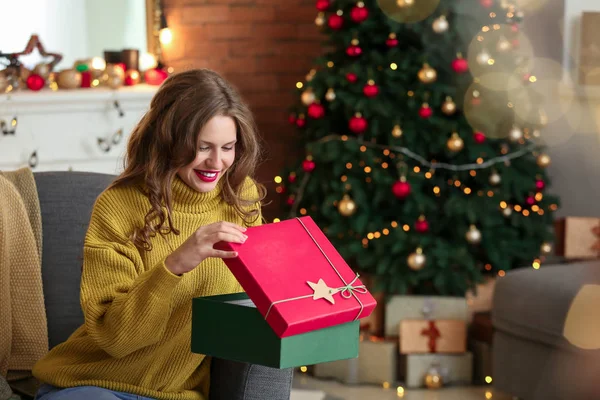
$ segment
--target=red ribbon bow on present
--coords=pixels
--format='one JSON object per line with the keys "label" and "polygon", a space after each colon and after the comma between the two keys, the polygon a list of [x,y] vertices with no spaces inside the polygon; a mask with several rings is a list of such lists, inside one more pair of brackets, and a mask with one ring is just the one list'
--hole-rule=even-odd
{"label": "red ribbon bow on present", "polygon": [[436,349],[437,339],[441,337],[441,333],[435,325],[435,321],[429,321],[428,325],[429,325],[427,329],[423,329],[421,332],[422,337],[423,336],[427,336],[429,338],[428,343],[429,349],[431,353],[435,353]]}

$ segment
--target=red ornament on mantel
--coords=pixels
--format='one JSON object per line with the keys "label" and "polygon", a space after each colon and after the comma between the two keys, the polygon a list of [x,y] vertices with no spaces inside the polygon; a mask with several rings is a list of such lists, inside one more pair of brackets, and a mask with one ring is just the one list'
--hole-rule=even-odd
{"label": "red ornament on mantel", "polygon": [[309,117],[314,119],[318,119],[322,118],[325,114],[325,109],[321,104],[317,103],[312,103],[312,104],[308,106],[307,113]]}
{"label": "red ornament on mantel", "polygon": [[544,181],[542,180],[536,180],[536,184],[535,185],[537,190],[542,190],[544,189],[546,185]]}
{"label": "red ornament on mantel", "polygon": [[356,74],[350,72],[346,74],[346,78],[348,82],[353,83],[355,83],[357,80],[358,79]]}
{"label": "red ornament on mantel", "polygon": [[351,9],[350,16],[353,21],[357,23],[360,23],[364,21],[368,18],[369,13],[367,8],[365,7],[363,2],[358,2],[356,6],[355,6]]}
{"label": "red ornament on mantel", "polygon": [[363,92],[365,96],[371,98],[377,96],[379,93],[379,89],[377,85],[375,84],[373,80],[369,80],[367,84],[363,87]]}
{"label": "red ornament on mantel", "polygon": [[411,187],[410,183],[406,182],[405,179],[403,179],[396,181],[392,186],[392,192],[396,198],[400,199],[404,199],[410,195],[411,191]]}
{"label": "red ornament on mantel", "polygon": [[338,30],[342,28],[343,24],[344,21],[342,16],[335,14],[333,14],[329,16],[328,22],[328,26],[333,30]]}
{"label": "red ornament on mantel", "polygon": [[349,129],[353,132],[357,134],[361,134],[366,130],[368,125],[367,121],[360,113],[356,113],[355,116],[351,117],[349,121]]}
{"label": "red ornament on mantel", "polygon": [[328,9],[330,6],[330,1],[328,0],[317,0],[316,2],[316,6],[317,10],[322,11],[322,12],[328,10]]}
{"label": "red ornament on mantel", "polygon": [[44,86],[45,82],[44,78],[37,74],[31,74],[27,77],[26,84],[28,88],[29,89],[33,91],[37,91],[41,90]]}
{"label": "red ornament on mantel", "polygon": [[433,110],[431,108],[427,103],[423,103],[421,109],[420,107],[419,113],[420,117],[424,119],[430,118],[433,114]]}
{"label": "red ornament on mantel", "polygon": [[452,65],[453,70],[457,73],[461,74],[467,72],[469,68],[467,60],[459,56],[459,57],[453,60]]}
{"label": "red ornament on mantel", "polygon": [[421,216],[415,223],[415,231],[421,233],[425,233],[429,231],[429,224],[425,217],[426,216]]}
{"label": "red ornament on mantel", "polygon": [[477,131],[478,132],[474,132],[473,137],[475,142],[479,144],[483,144],[485,142],[486,138],[485,134],[481,132]]}
{"label": "red ornament on mantel", "polygon": [[302,167],[305,172],[309,173],[313,171],[316,167],[316,163],[311,159],[307,158],[302,163]]}
{"label": "red ornament on mantel", "polygon": [[157,86],[161,85],[168,77],[168,73],[164,70],[159,68],[148,69],[144,74],[144,80],[147,84]]}

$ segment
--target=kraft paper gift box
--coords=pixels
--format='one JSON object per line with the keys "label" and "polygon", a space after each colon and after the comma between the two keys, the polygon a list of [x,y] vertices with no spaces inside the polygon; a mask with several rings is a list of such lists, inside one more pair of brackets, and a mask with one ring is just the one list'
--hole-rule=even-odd
{"label": "kraft paper gift box", "polygon": [[439,296],[392,296],[387,303],[385,313],[385,336],[397,336],[399,328],[400,321],[405,320],[431,319],[440,320],[459,320],[468,321],[470,317],[466,298],[459,297]]}
{"label": "kraft paper gift box", "polygon": [[246,292],[244,294],[196,298],[193,302],[192,335],[192,351],[221,358],[281,368],[293,367],[358,357],[359,320],[369,315],[376,306],[375,300],[316,224],[309,216],[250,228],[246,232],[248,238],[244,244],[220,242],[214,248],[237,251],[239,257],[223,260]]}
{"label": "kraft paper gift box", "polygon": [[599,257],[600,251],[597,247],[600,237],[594,233],[594,228],[600,227],[600,218],[590,217],[565,217],[555,221],[555,228],[556,238],[555,251],[556,255],[561,256],[567,259],[595,259]]}
{"label": "kraft paper gift box", "polygon": [[402,354],[427,353],[464,353],[466,350],[466,342],[467,338],[466,325],[465,321],[449,320],[404,320],[400,322],[399,335],[399,352]]}
{"label": "kraft paper gift box", "polygon": [[400,362],[402,370],[400,374],[407,388],[419,388],[424,386],[424,379],[429,370],[434,366],[439,370],[445,385],[467,385],[472,383],[473,359],[473,355],[469,352],[455,355],[441,354],[413,354],[401,356]]}

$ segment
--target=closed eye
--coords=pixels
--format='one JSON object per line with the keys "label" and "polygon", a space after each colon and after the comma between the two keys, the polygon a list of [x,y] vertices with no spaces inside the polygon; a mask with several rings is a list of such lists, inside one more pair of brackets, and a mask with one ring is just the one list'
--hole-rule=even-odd
{"label": "closed eye", "polygon": [[223,150],[228,151],[234,150],[232,149],[235,147],[231,146],[233,147],[223,147]]}

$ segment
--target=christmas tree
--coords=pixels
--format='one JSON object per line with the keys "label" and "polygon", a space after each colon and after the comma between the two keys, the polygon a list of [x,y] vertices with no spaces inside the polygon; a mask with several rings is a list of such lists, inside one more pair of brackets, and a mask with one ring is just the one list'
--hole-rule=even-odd
{"label": "christmas tree", "polygon": [[318,59],[304,82],[297,82],[298,102],[290,111],[290,123],[295,124],[306,151],[305,157],[276,177],[277,192],[286,197],[285,219],[310,214],[354,269],[376,276],[380,288],[388,293],[438,294],[462,296],[487,274],[503,276],[508,269],[527,266],[538,268],[553,245],[553,212],[558,208],[558,199],[546,193],[550,181],[545,170],[551,160],[543,151],[540,132],[548,120],[534,85],[533,54],[518,27],[523,16],[512,1],[476,0],[317,0],[315,25],[326,35],[328,52]]}

